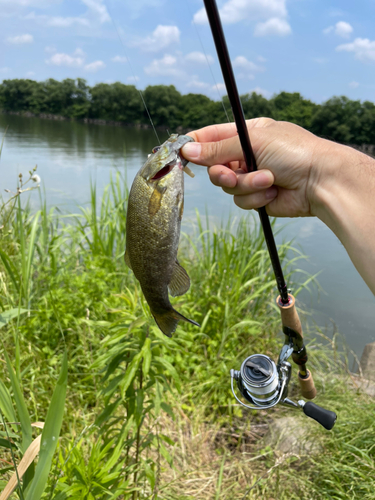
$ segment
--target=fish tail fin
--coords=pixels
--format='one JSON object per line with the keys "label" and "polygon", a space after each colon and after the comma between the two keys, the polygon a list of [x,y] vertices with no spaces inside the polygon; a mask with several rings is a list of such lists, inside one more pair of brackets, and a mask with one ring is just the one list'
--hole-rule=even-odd
{"label": "fish tail fin", "polygon": [[196,326],[200,327],[200,325],[194,321],[187,318],[175,310],[176,309],[171,308],[171,309],[164,313],[159,314],[152,312],[155,320],[160,330],[168,337],[172,337],[172,333],[174,333],[177,327],[179,321],[182,320],[190,323]]}

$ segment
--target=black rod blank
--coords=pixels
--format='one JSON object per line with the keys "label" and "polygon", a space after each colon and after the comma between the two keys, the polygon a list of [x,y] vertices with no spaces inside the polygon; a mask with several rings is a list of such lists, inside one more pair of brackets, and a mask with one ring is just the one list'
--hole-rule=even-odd
{"label": "black rod blank", "polygon": [[[235,121],[248,172],[256,171],[257,167],[255,157],[251,145],[244,114],[237,87],[228,51],[218,9],[216,4],[216,0],[204,0],[205,7],[209,21],[219,60],[233,114]],[[269,218],[267,213],[265,207],[261,207],[258,211],[272,265],[281,299],[284,304],[288,303],[288,293],[275,242]]]}

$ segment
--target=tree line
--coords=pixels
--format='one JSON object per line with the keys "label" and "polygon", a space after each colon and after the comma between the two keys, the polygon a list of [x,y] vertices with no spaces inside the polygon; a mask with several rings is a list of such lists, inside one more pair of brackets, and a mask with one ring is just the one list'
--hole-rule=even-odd
{"label": "tree line", "polygon": [[[113,121],[136,125],[146,125],[150,123],[139,93],[134,85],[126,85],[119,82],[110,84],[100,83],[90,87],[83,78],[67,79],[60,82],[52,79],[40,82],[27,79],[4,80],[0,85],[0,109],[4,112],[32,113],[36,115],[51,114],[74,119],[87,119]],[[361,144],[375,144],[375,103],[368,101],[351,100],[344,96],[334,97],[321,104],[316,104],[297,93],[282,92],[268,99],[254,92],[240,96],[246,118],[264,116],[296,123],[316,134],[342,143]],[[228,98],[224,96],[223,101],[214,101],[204,95],[191,93],[183,95],[172,85],[146,86],[142,93],[155,126],[168,128],[172,132],[177,128],[194,129],[215,123],[227,122],[224,107],[232,120]]]}

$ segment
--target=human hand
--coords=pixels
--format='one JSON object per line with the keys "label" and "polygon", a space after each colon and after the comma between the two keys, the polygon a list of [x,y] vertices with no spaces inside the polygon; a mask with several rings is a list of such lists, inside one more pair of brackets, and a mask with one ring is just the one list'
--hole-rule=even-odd
{"label": "human hand", "polygon": [[234,203],[245,210],[266,206],[267,213],[272,216],[291,217],[316,215],[314,209],[316,188],[322,173],[322,160],[334,143],[321,139],[302,128],[291,123],[275,121],[269,118],[259,118],[246,121],[257,165],[258,171],[248,174],[235,124],[214,125],[189,133],[196,142],[186,144],[182,149],[183,156],[191,162],[209,167],[208,172],[213,184],[221,187],[225,192],[234,196]]}

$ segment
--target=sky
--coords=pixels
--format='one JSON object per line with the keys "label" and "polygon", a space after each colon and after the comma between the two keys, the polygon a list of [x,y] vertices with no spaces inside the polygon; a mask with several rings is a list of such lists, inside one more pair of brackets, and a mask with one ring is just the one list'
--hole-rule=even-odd
{"label": "sky", "polygon": [[[0,79],[29,78],[35,80],[74,78],[85,78],[90,86],[100,82],[111,83],[117,81],[134,84],[141,90],[148,85],[173,85],[182,93],[202,93],[217,101],[225,90],[202,0],[0,0]],[[218,5],[240,95],[254,91],[268,98],[282,91],[297,92],[318,104],[336,95],[345,95],[352,99],[375,101],[375,0],[238,0],[219,0]]]}

